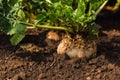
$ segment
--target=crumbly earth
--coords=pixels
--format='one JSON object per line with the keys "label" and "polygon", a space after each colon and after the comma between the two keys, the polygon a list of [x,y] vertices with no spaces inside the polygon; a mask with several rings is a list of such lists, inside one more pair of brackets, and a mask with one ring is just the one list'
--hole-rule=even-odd
{"label": "crumbly earth", "polygon": [[[114,16],[112,12],[111,14],[103,13],[106,15],[101,14],[96,21],[101,27],[100,28],[100,35],[97,41],[97,56],[94,58],[87,60],[81,59],[83,60],[77,59],[70,59],[65,55],[60,55],[56,53],[56,49],[58,44],[59,44],[60,40],[56,41],[50,41],[46,39],[46,36],[49,31],[45,30],[30,30],[27,35],[21,43],[17,46],[12,46],[9,41],[10,36],[6,36],[5,34],[1,33],[0,34],[0,80],[120,80],[120,18],[119,14]],[[58,35],[63,35],[63,32],[58,32]]]}

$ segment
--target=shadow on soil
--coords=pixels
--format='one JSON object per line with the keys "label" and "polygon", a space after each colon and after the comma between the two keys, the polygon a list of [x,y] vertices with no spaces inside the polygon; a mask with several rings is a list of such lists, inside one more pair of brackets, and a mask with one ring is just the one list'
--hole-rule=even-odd
{"label": "shadow on soil", "polygon": [[100,34],[99,34],[100,36],[98,40],[98,55],[104,54],[106,59],[110,61],[112,63],[116,65],[120,66],[120,62],[119,64],[120,60],[120,35],[119,37],[120,33],[118,33],[118,36],[110,36],[108,35],[113,34],[115,33],[111,32],[108,34],[103,33],[103,29],[104,31],[108,31],[115,30],[120,31],[120,11],[119,11],[115,13],[108,11],[104,11],[102,12],[101,12],[96,21],[96,23],[97,23],[101,26],[100,29]]}
{"label": "shadow on soil", "polygon": [[101,27],[99,28],[104,27],[101,29],[108,30],[112,30],[113,29],[120,30],[120,8],[119,11],[115,12],[110,11],[106,10],[103,10],[98,16],[96,20],[96,24],[97,22]]}
{"label": "shadow on soil", "polygon": [[[114,37],[112,38],[111,39],[111,40],[106,42],[101,40],[103,42],[99,42],[98,45],[98,57],[100,55],[104,55],[107,60],[114,64],[118,66],[120,66],[120,62],[119,64],[120,60],[120,37]],[[104,41],[106,38],[105,36]]]}

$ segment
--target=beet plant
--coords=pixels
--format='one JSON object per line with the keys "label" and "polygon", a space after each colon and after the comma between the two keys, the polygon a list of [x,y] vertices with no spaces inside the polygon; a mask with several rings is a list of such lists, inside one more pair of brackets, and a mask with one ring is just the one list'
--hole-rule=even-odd
{"label": "beet plant", "polygon": [[[109,0],[0,0],[0,30],[8,35],[11,35],[11,39],[10,40],[12,44],[13,45],[17,45],[25,36],[25,32],[26,32],[28,28],[38,28],[43,29],[43,28],[55,30],[61,30],[66,31],[68,35],[65,36],[58,46],[57,50],[58,54],[62,54],[66,53],[68,56],[72,58],[75,57],[83,58],[84,57],[88,58],[92,55],[96,53],[96,44],[94,40],[95,39],[98,37],[98,31],[99,33],[98,26],[95,22],[96,17],[108,1]],[[74,34],[74,37],[71,37],[71,34]]]}

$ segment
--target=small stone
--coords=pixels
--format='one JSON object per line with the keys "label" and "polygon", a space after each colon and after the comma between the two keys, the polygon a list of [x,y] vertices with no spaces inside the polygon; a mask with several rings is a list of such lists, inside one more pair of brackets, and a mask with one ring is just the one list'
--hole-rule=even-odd
{"label": "small stone", "polygon": [[32,66],[33,66],[34,63],[33,62],[29,62],[29,65]]}
{"label": "small stone", "polygon": [[102,78],[101,77],[101,75],[99,74],[95,77],[98,79]]}
{"label": "small stone", "polygon": [[40,73],[38,77],[38,79],[42,79],[46,77],[45,73]]}
{"label": "small stone", "polygon": [[91,77],[87,77],[86,80],[92,80]]}
{"label": "small stone", "polygon": [[101,70],[99,69],[96,71],[99,73],[101,73]]}
{"label": "small stone", "polygon": [[59,36],[56,32],[50,31],[49,33],[48,31],[47,37],[48,39],[58,41],[59,40]]}
{"label": "small stone", "polygon": [[113,69],[114,68],[114,64],[108,64],[108,69]]}
{"label": "small stone", "polygon": [[91,69],[91,72],[94,72],[95,70],[96,69]]}

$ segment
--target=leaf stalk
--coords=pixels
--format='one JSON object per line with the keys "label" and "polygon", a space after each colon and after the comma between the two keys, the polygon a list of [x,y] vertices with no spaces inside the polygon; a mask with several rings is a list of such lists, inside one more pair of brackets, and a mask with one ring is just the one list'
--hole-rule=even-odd
{"label": "leaf stalk", "polygon": [[98,10],[96,11],[95,16],[97,16],[104,7],[108,1],[109,0],[105,0],[107,1],[103,1],[105,2],[100,6]]}
{"label": "leaf stalk", "polygon": [[34,27],[34,24],[30,23],[22,22],[19,23],[21,24],[29,26],[27,28],[38,28],[49,29],[58,30],[62,30],[70,32],[72,32],[74,31],[70,28],[63,27],[59,26],[55,26],[43,25],[37,25]]}

